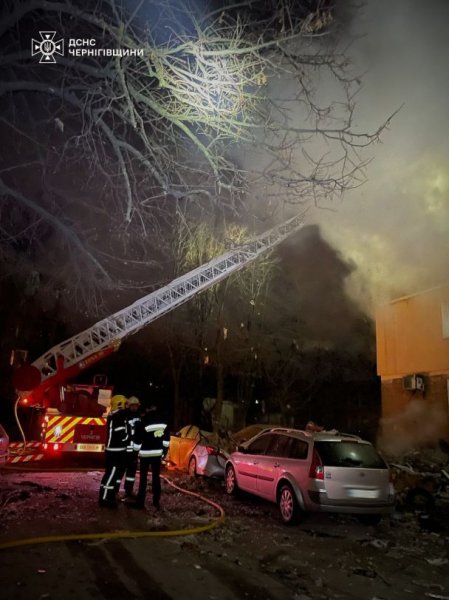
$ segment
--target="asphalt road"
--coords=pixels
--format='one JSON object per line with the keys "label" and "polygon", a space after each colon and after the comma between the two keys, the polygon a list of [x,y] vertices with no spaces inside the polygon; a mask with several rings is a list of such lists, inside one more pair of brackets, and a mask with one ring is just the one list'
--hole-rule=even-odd
{"label": "asphalt road", "polygon": [[[175,475],[177,483],[222,503],[227,515],[224,525],[205,533],[190,536],[116,540],[66,541],[1,550],[0,569],[1,597],[7,600],[60,599],[184,599],[192,600],[263,599],[326,600],[331,599],[402,600],[445,599],[449,597],[447,512],[442,509],[437,518],[424,527],[416,514],[399,512],[376,527],[366,527],[350,516],[312,515],[296,527],[287,527],[280,523],[276,507],[266,502],[248,497],[237,499],[226,497],[221,483]],[[5,472],[0,473],[1,541],[43,535],[130,530],[160,531],[204,525],[216,517],[216,511],[199,500],[180,493],[165,484],[163,494],[164,511],[133,511],[122,502],[117,511],[98,508],[96,502],[101,471],[71,473]]]}

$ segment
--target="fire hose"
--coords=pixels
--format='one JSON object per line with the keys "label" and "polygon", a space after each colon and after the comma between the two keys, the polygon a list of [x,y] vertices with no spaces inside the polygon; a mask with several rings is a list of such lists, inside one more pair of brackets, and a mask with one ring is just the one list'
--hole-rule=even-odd
{"label": "fire hose", "polygon": [[33,545],[70,541],[95,540],[125,539],[136,538],[163,537],[184,536],[196,534],[211,530],[223,524],[225,519],[225,513],[223,508],[217,503],[197,493],[179,487],[166,477],[161,477],[165,482],[175,489],[185,494],[198,498],[218,510],[219,516],[209,523],[201,526],[191,528],[174,530],[162,531],[125,530],[121,531],[77,534],[56,535],[12,540],[4,543],[0,543],[0,550]]}

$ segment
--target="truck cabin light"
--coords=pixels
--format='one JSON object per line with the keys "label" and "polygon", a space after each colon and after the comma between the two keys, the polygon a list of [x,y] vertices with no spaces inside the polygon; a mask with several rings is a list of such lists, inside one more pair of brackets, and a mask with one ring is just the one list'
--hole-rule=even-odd
{"label": "truck cabin light", "polygon": [[320,457],[318,453],[314,447],[313,452],[312,460],[309,472],[309,478],[317,480],[324,480],[324,468]]}

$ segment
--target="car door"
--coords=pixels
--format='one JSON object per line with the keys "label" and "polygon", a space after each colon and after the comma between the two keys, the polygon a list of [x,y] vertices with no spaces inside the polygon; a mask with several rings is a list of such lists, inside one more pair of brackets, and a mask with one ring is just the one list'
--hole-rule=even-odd
{"label": "car door", "polygon": [[178,468],[183,468],[182,461],[186,451],[186,444],[191,446],[191,442],[187,441],[190,432],[194,429],[198,431],[197,427],[191,425],[187,425],[174,435],[170,436],[169,454],[169,458],[170,462]]}
{"label": "car door", "polygon": [[199,443],[200,439],[200,430],[196,425],[192,425],[181,438],[179,444],[179,468],[183,469],[187,469],[190,457],[193,451]]}
{"label": "car door", "polygon": [[238,484],[239,488],[252,493],[257,493],[257,477],[259,461],[264,454],[269,442],[269,434],[265,434],[258,437],[238,452],[233,457],[233,462],[235,466]]}
{"label": "car door", "polygon": [[276,501],[276,489],[280,474],[283,469],[283,461],[289,454],[289,449],[291,442],[291,437],[280,433],[267,434],[270,439],[264,455],[259,457],[257,468],[257,494],[271,501]]}

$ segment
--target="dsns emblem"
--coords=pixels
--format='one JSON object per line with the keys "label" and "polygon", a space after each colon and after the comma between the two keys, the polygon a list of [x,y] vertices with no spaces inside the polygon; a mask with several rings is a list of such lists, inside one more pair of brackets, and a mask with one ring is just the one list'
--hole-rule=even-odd
{"label": "dsns emblem", "polygon": [[31,52],[32,56],[41,55],[39,63],[45,63],[49,64],[56,63],[54,55],[57,54],[64,56],[64,39],[55,40],[56,32],[54,31],[40,31],[39,34],[41,38],[40,41],[33,39],[31,41]]}

